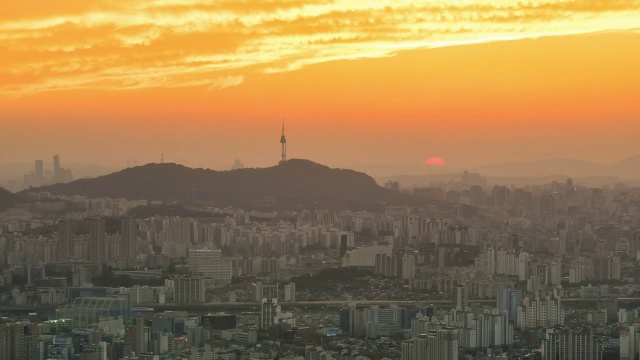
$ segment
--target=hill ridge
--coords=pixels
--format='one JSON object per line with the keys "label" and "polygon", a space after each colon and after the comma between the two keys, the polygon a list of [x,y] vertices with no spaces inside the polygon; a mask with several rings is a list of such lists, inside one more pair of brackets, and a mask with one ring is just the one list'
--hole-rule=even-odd
{"label": "hill ridge", "polygon": [[81,195],[97,198],[102,197],[155,200],[165,202],[185,202],[190,200],[213,201],[216,206],[232,206],[245,207],[254,205],[270,197],[275,197],[277,204],[286,207],[313,207],[321,205],[338,208],[369,208],[389,203],[396,204],[411,202],[411,197],[380,187],[372,177],[364,173],[347,169],[336,169],[304,159],[292,159],[281,164],[265,168],[250,168],[221,171],[198,168],[191,168],[175,163],[151,163],[94,178],[77,180],[69,183],[50,185],[28,191],[44,191],[59,195]]}

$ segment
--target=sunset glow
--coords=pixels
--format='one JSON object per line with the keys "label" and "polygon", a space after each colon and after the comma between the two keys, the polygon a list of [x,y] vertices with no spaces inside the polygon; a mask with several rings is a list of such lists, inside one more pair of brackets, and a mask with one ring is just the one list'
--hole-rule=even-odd
{"label": "sunset glow", "polygon": [[[490,162],[558,154],[596,160],[618,159],[635,153],[640,125],[640,0],[536,0],[520,2],[501,0],[448,1],[246,1],[173,0],[153,1],[69,1],[62,2],[6,1],[0,5],[0,121],[5,137],[0,154],[20,146],[17,139],[26,133],[41,140],[41,149],[21,149],[21,162],[59,151],[69,161],[122,163],[131,156],[142,162],[155,161],[163,150],[171,161],[206,167],[225,167],[240,157],[250,166],[267,166],[278,160],[279,120],[286,117],[292,157],[311,158],[327,164],[350,164],[366,156],[386,163],[402,157],[408,163],[419,163],[421,139],[428,138],[431,146],[453,163],[464,166],[476,155]],[[554,136],[555,130],[576,125],[575,131]],[[457,143],[446,142],[438,134],[456,134]],[[520,153],[502,151],[505,147],[515,145]],[[79,146],[89,146],[93,151],[78,151]]]}
{"label": "sunset glow", "polygon": [[446,164],[446,162],[444,159],[437,157],[433,157],[426,160],[426,164],[436,166],[441,166]]}

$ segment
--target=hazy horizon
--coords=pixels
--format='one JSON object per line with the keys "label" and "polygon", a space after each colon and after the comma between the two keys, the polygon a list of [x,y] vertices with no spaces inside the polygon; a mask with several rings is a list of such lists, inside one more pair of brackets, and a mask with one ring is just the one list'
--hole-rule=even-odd
{"label": "hazy horizon", "polygon": [[[278,165],[280,150],[278,142],[273,141],[268,151],[258,151],[254,154],[259,156],[262,161],[252,161],[250,157],[236,157],[227,155],[223,158],[213,158],[209,161],[205,160],[199,161],[183,157],[184,150],[178,151],[178,159],[171,152],[160,152],[154,156],[146,152],[140,153],[148,156],[135,156],[107,162],[91,162],[92,158],[98,159],[109,156],[99,150],[87,154],[69,154],[62,152],[52,152],[46,156],[38,156],[30,159],[20,153],[13,156],[4,155],[0,160],[0,167],[32,168],[35,160],[44,160],[45,170],[53,168],[53,155],[59,155],[63,166],[72,168],[76,167],[107,168],[117,171],[128,167],[161,162],[178,164],[194,168],[205,168],[215,170],[231,170],[236,160],[240,160],[246,168],[260,168]],[[620,162],[640,155],[640,151],[616,158],[605,159],[571,156],[526,157],[515,155],[511,157],[497,158],[490,158],[483,162],[472,163],[463,159],[458,162],[445,159],[447,164],[439,165],[431,165],[426,163],[427,158],[414,161],[404,160],[394,162],[390,161],[382,161],[376,162],[374,158],[348,162],[322,156],[316,158],[312,157],[298,156],[290,150],[292,142],[288,141],[288,158],[304,159],[313,161],[327,166],[339,168],[386,168],[384,176],[432,173],[440,174],[450,172],[471,171],[485,167],[496,165],[507,165],[513,163],[532,163],[559,160],[594,163],[605,167],[614,165]]]}
{"label": "hazy horizon", "polygon": [[[562,176],[582,178],[595,177],[620,177],[611,166],[621,161],[639,156],[639,154],[614,161],[611,165],[583,159],[569,158],[556,158],[536,159],[529,161],[508,161],[497,163],[489,163],[468,167],[447,164],[438,166],[425,164],[393,163],[353,163],[349,164],[329,163],[318,163],[334,168],[350,169],[366,173],[380,182],[404,176],[441,176],[459,174],[464,171],[477,172],[484,176],[499,178],[539,180],[555,176]],[[73,170],[76,178],[101,176],[135,166],[141,166],[162,161],[166,163],[175,163],[193,168],[204,168],[218,171],[233,170],[233,163],[226,166],[215,167],[197,164],[193,165],[176,162],[164,158],[164,153],[158,161],[140,162],[135,159],[129,159],[128,163],[123,166],[116,164],[93,164],[68,161],[61,155],[61,163],[63,167]],[[31,162],[16,162],[0,163],[0,180],[19,179],[23,174],[33,171],[33,161]],[[254,166],[247,165],[242,159],[238,159],[248,168],[265,168],[278,165],[276,163]],[[640,178],[634,171],[630,171],[628,176],[622,176],[622,180],[636,180]],[[37,159],[44,161],[45,172],[50,171],[54,163],[45,159]],[[531,166],[536,164],[544,168],[536,168],[523,172],[519,170],[521,166]],[[562,166],[578,163],[578,170]],[[594,169],[591,165],[600,166]],[[304,159],[316,162],[314,159]],[[562,170],[557,171],[559,165]]]}
{"label": "hazy horizon", "polygon": [[435,156],[446,161],[445,169],[470,170],[489,164],[557,158],[574,158],[608,166],[640,153],[637,143],[640,124],[640,32],[637,0],[613,4],[573,1],[562,3],[540,0],[528,5],[478,0],[448,7],[437,3],[380,3],[335,1],[321,6],[283,1],[267,5],[243,3],[224,8],[196,0],[187,4],[132,2],[127,4],[72,1],[33,9],[15,3],[1,4],[0,49],[0,112],[3,140],[0,144],[0,163],[46,161],[58,153],[64,163],[98,164],[121,169],[134,159],[138,165],[163,160],[201,168],[229,169],[237,158],[247,167],[267,167],[279,162],[281,121],[285,122],[289,158],[309,159],[332,167],[391,164],[406,170],[431,171],[424,161]]}

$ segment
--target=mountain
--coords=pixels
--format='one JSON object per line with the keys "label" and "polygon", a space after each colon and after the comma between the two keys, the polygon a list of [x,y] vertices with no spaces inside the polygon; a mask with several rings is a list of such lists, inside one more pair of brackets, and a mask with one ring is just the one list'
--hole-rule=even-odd
{"label": "mountain", "polygon": [[8,208],[13,207],[15,203],[15,198],[14,194],[3,188],[0,188],[0,213]]}
{"label": "mountain", "polygon": [[587,161],[573,159],[557,158],[543,160],[522,162],[507,162],[481,166],[473,169],[474,172],[478,172],[484,175],[502,177],[532,177],[556,175],[564,177],[576,177],[605,176],[612,175],[612,170],[610,167]]}
{"label": "mountain", "polygon": [[82,195],[94,198],[104,197],[155,200],[166,202],[184,202],[191,198],[201,201],[214,201],[216,206],[228,206],[249,207],[269,197],[275,197],[278,206],[290,208],[294,207],[311,208],[319,206],[333,208],[373,208],[385,204],[412,204],[417,202],[413,198],[378,186],[374,179],[364,173],[343,169],[334,169],[306,160],[292,159],[280,165],[268,168],[241,169],[226,171],[217,171],[206,169],[194,169],[176,164],[151,164],[127,169],[111,174],[89,179],[82,179],[67,183],[42,187],[31,191],[46,191],[53,194],[68,195]]}
{"label": "mountain", "polygon": [[624,179],[628,179],[631,178],[636,179],[640,179],[640,154],[627,158],[617,163],[612,166],[614,172],[620,177]]}

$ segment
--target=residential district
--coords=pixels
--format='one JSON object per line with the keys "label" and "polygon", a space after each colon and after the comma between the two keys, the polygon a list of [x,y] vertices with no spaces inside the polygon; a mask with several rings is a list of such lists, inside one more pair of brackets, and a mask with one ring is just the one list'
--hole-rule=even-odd
{"label": "residential district", "polygon": [[567,182],[525,187],[490,185],[480,174],[464,173],[461,178],[423,188],[402,189],[392,181],[385,186],[396,191],[408,191],[447,206],[388,207],[380,211],[232,209],[192,199],[184,204],[167,204],[129,199],[90,198],[33,192],[14,208],[0,214],[0,360],[65,359],[96,360],[225,359],[350,359],[446,360],[451,359],[637,359],[640,346],[640,278],[640,191],[621,185],[593,188]]}

